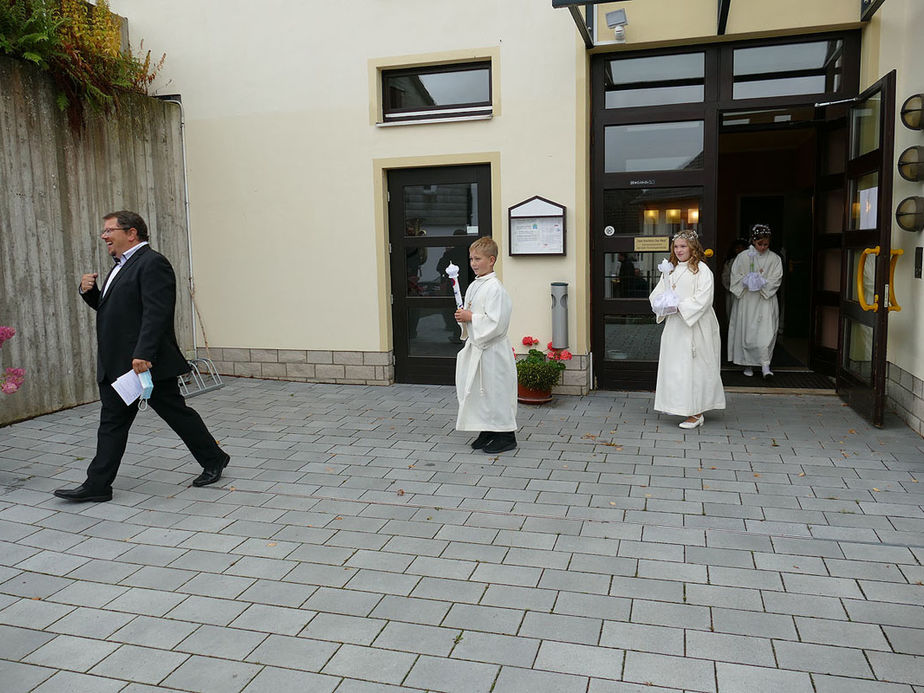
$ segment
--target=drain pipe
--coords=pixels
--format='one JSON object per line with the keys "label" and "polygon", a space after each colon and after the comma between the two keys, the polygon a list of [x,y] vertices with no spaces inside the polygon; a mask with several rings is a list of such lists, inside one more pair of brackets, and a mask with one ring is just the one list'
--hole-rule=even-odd
{"label": "drain pipe", "polygon": [[182,161],[185,212],[189,270],[189,284],[188,288],[191,304],[191,315],[193,331],[193,340],[194,358],[198,358],[198,347],[197,340],[198,334],[197,313],[194,295],[195,290],[194,286],[193,259],[190,229],[190,209],[188,179],[187,158],[185,131],[185,113],[180,94],[171,94],[173,95],[156,96],[160,101],[177,104],[180,109],[180,126]]}

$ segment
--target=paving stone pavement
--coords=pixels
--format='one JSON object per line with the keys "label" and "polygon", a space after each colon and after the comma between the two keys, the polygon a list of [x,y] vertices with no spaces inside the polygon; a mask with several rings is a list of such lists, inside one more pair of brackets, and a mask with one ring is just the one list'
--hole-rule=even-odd
{"label": "paving stone pavement", "polygon": [[494,458],[470,450],[471,435],[455,432],[455,390],[437,386],[361,387],[230,379],[225,387],[192,400],[233,460],[219,485],[199,489],[189,486],[198,469],[185,447],[152,411],[138,416],[111,503],[74,504],[52,497],[53,488],[80,483],[94,450],[98,405],[85,405],[0,429],[0,691],[291,691],[365,693],[410,690],[517,693],[924,693],[924,441],[894,418],[884,430],[873,429],[835,397],[729,393],[729,407],[692,432],[677,429],[677,419],[653,413],[651,393],[597,392],[519,411],[519,449]]}

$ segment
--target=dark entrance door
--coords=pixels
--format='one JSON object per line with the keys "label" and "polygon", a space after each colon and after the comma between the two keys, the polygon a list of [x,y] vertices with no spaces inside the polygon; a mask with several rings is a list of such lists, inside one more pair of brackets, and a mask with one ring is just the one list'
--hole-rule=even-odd
{"label": "dark entrance door", "polygon": [[894,70],[860,95],[850,107],[847,116],[847,152],[845,170],[846,195],[842,255],[842,281],[839,310],[840,345],[836,370],[837,389],[842,398],[853,408],[872,421],[874,425],[881,426],[884,412],[886,376],[886,346],[889,305],[889,271],[891,262],[892,178],[891,165],[894,147],[895,75]]}
{"label": "dark entrance door", "polygon": [[393,170],[388,174],[389,224],[393,327],[396,381],[402,383],[449,384],[454,382],[455,357],[462,345],[459,326],[454,322],[455,301],[444,271],[451,261],[460,268],[459,280],[463,295],[472,276],[468,261],[468,246],[479,236],[491,236],[490,165],[476,165]]}

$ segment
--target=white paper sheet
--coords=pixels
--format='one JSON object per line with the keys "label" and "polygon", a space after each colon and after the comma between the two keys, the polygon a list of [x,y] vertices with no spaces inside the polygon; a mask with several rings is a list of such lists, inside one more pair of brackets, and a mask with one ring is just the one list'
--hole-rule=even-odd
{"label": "white paper sheet", "polygon": [[112,386],[124,401],[128,406],[140,397],[143,388],[138,375],[134,370],[130,370],[113,382]]}

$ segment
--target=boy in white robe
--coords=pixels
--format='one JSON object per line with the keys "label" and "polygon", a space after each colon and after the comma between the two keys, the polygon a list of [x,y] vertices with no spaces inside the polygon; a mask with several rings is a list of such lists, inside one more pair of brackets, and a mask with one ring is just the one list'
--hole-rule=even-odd
{"label": "boy in white robe", "polygon": [[497,244],[489,237],[481,237],[470,246],[469,253],[470,265],[477,277],[468,287],[463,305],[455,314],[455,319],[462,324],[465,346],[457,355],[456,384],[459,407],[456,426],[457,430],[481,432],[470,446],[474,449],[482,449],[489,454],[496,454],[517,448],[516,436],[517,385],[515,359],[507,334],[513,303],[494,272],[498,249]]}
{"label": "boy in white robe", "polygon": [[[720,373],[721,342],[719,325],[713,309],[714,276],[704,261],[704,253],[695,230],[687,229],[674,235],[669,262],[673,267],[661,279],[649,297],[659,322],[666,321],[661,337],[654,407],[656,411],[688,417],[678,425],[684,429],[691,429],[704,425],[704,411],[724,409],[726,404]],[[669,291],[672,297],[669,302],[664,300]]]}
{"label": "boy in white robe", "polygon": [[770,366],[779,327],[779,306],[777,294],[784,277],[781,257],[769,249],[771,234],[771,228],[762,224],[757,224],[752,227],[750,248],[737,256],[732,266],[730,280],[730,291],[736,298],[729,321],[728,346],[728,359],[734,363],[744,367],[744,375],[753,376],[753,366],[760,366],[764,379],[773,376]]}

